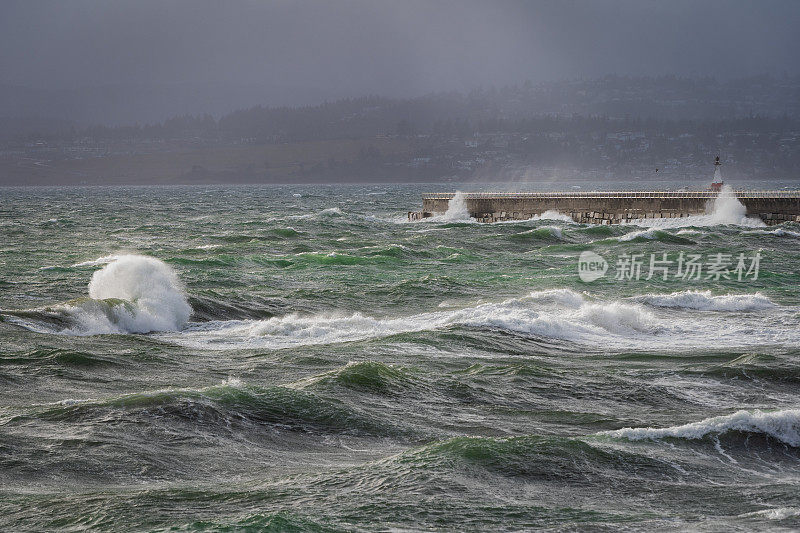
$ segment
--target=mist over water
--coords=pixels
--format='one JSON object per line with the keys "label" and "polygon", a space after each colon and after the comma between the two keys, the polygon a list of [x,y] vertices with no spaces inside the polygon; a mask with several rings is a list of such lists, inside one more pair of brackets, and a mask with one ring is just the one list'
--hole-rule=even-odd
{"label": "mist over water", "polygon": [[[372,529],[379,523],[394,528],[510,529],[519,527],[670,529],[795,528],[799,422],[796,389],[800,340],[798,224],[766,229],[742,225],[736,200],[723,194],[710,213],[688,228],[577,225],[556,212],[508,225],[469,223],[458,201],[449,216],[407,223],[427,186],[7,189],[0,191],[9,216],[2,218],[4,276],[0,281],[0,442],[0,466],[5,486],[0,524],[10,530],[92,526],[97,529]],[[749,253],[762,253],[759,278],[614,280],[615,260],[622,254]],[[607,276],[587,284],[577,276],[577,256],[588,249],[612,264]],[[432,486],[439,487],[434,500],[423,496]]]}

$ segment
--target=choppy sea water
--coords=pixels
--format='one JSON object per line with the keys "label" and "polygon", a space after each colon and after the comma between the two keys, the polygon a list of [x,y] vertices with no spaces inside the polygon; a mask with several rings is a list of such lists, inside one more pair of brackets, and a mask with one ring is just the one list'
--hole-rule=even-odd
{"label": "choppy sea water", "polygon": [[[800,224],[763,227],[707,216],[656,227],[579,225],[557,216],[518,223],[481,225],[452,216],[408,224],[405,212],[419,209],[421,186],[0,189],[0,527],[4,530],[287,530],[310,531],[361,530],[678,529],[741,530],[800,527]],[[673,260],[680,254],[731,257],[728,279],[679,277],[676,263],[648,278],[650,257]],[[587,284],[578,277],[578,255],[592,250],[611,264],[606,275]],[[639,279],[619,260],[637,255],[644,261]],[[733,271],[741,254],[749,270],[756,253],[760,259],[758,274]]]}

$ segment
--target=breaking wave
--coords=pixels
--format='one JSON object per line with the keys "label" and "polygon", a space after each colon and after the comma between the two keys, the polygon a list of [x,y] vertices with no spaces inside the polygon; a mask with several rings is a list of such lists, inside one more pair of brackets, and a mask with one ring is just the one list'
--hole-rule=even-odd
{"label": "breaking wave", "polygon": [[338,207],[329,207],[316,212],[299,215],[290,215],[285,218],[295,220],[321,219],[328,218],[344,217],[345,213]]}
{"label": "breaking wave", "polygon": [[546,226],[540,226],[529,230],[514,234],[508,237],[518,240],[531,237],[548,239],[552,238],[559,239],[563,238],[562,228],[556,226],[548,225]]}
{"label": "breaking wave", "polygon": [[731,432],[741,432],[765,435],[793,447],[800,447],[800,409],[793,409],[769,412],[759,410],[751,411],[742,410],[729,415],[708,418],[701,421],[682,425],[663,428],[627,428],[599,433],[605,435],[633,440],[657,440],[665,438],[673,438],[693,440],[701,439],[711,436],[716,437]]}
{"label": "breaking wave", "polygon": [[751,233],[759,233],[777,236],[782,237],[796,237],[800,238],[800,232],[797,232],[781,228],[777,228],[773,230],[763,230],[759,231],[757,230]]}
{"label": "breaking wave", "polygon": [[654,229],[650,229],[648,230],[644,230],[632,232],[621,236],[616,239],[621,242],[632,241],[639,239],[644,239],[653,240],[657,239],[659,234],[663,234],[665,232],[661,232]]}
{"label": "breaking wave", "polygon": [[[759,311],[774,308],[793,314],[793,308],[779,306],[760,294],[715,296],[707,292],[688,291],[661,295],[653,294],[603,302],[566,288],[532,292],[525,296],[464,307],[448,305],[438,310],[413,315],[381,317],[355,312],[291,313],[264,319],[218,320],[190,323],[177,334],[162,333],[165,341],[193,348],[214,349],[281,349],[302,346],[354,342],[420,332],[454,328],[493,329],[527,337],[570,342],[602,349],[663,349],[666,342],[676,350],[706,345],[710,335],[715,337],[717,346],[735,347],[774,344],[793,346],[800,344],[799,316],[782,314],[780,319],[773,313],[754,315],[749,323],[728,321],[714,314],[698,314],[694,311]],[[666,310],[678,308],[688,311],[679,315]]]}
{"label": "breaking wave", "polygon": [[784,520],[788,518],[800,516],[800,508],[794,507],[782,507],[778,508],[771,508],[739,515],[739,517],[748,518],[765,518],[771,520],[778,520],[776,521]]}
{"label": "breaking wave", "polygon": [[595,342],[613,335],[622,341],[631,336],[656,334],[661,329],[655,318],[643,306],[622,302],[590,302],[576,292],[565,289],[533,292],[524,297],[511,299],[498,303],[486,303],[471,307],[448,311],[441,311],[396,318],[377,318],[358,313],[347,314],[333,313],[310,315],[291,314],[264,320],[220,321],[191,324],[177,336],[170,336],[168,340],[185,345],[220,349],[239,348],[261,348],[278,349],[304,345],[341,343],[450,327],[491,328],[527,335],[580,342]]}
{"label": "breaking wave", "polygon": [[715,224],[728,224],[745,225],[750,222],[746,217],[746,207],[739,201],[731,187],[728,185],[723,185],[721,190],[714,201],[712,205],[711,221]]}
{"label": "breaking wave", "polygon": [[135,255],[115,256],[105,267],[94,273],[88,286],[89,298],[81,298],[55,306],[25,311],[7,312],[12,322],[35,331],[76,335],[159,332],[180,330],[188,321],[192,311],[181,283],[173,269],[158,259]]}
{"label": "breaking wave", "polygon": [[687,238],[678,236],[658,228],[654,227],[649,229],[635,231],[613,238],[620,242],[643,242],[647,240],[653,240],[662,242],[675,243],[691,244],[694,242]]}

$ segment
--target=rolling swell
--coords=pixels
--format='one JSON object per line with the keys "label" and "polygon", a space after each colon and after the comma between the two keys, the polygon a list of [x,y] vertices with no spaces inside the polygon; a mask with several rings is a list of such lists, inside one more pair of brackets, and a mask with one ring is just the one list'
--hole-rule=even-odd
{"label": "rolling swell", "polygon": [[33,420],[63,423],[87,423],[101,420],[107,423],[136,423],[179,420],[196,425],[199,431],[226,430],[233,424],[251,424],[307,433],[328,433],[375,436],[404,436],[405,431],[386,422],[374,419],[367,414],[336,401],[324,399],[312,393],[294,388],[278,386],[259,387],[232,380],[222,384],[199,389],[170,389],[130,394],[105,400],[66,400],[37,411],[12,417],[6,424],[24,423]]}
{"label": "rolling swell", "polygon": [[746,382],[764,382],[789,385],[800,384],[800,365],[798,361],[799,354],[795,351],[789,351],[784,354],[747,353],[739,356],[732,360],[709,368],[701,368],[693,371],[700,375],[719,377],[725,379],[734,379]]}
{"label": "rolling swell", "polygon": [[266,319],[274,316],[284,309],[286,305],[282,302],[258,298],[250,298],[246,301],[239,301],[230,296],[224,296],[214,291],[207,291],[202,294],[188,297],[188,301],[192,309],[192,320],[202,322],[216,320]]}
{"label": "rolling swell", "polygon": [[30,364],[40,366],[48,364],[53,364],[61,366],[88,367],[119,364],[115,356],[98,354],[87,351],[57,348],[41,348],[28,351],[18,354],[0,354],[0,365],[8,364],[17,365]]}
{"label": "rolling swell", "polygon": [[359,362],[350,362],[342,368],[303,380],[294,384],[295,387],[318,389],[343,388],[371,393],[382,394],[401,393],[410,389],[415,380],[410,371],[404,368],[373,361],[363,361]]}
{"label": "rolling swell", "polygon": [[[577,438],[569,438],[554,436],[527,435],[508,438],[474,437],[457,437],[445,441],[433,443],[401,455],[395,459],[398,463],[412,465],[418,468],[479,469],[511,477],[536,478],[546,480],[571,480],[575,482],[587,482],[593,477],[601,477],[613,475],[610,471],[632,475],[636,473],[663,478],[665,463],[633,452],[611,449],[604,449],[590,442]],[[665,473],[675,473],[671,468]]]}

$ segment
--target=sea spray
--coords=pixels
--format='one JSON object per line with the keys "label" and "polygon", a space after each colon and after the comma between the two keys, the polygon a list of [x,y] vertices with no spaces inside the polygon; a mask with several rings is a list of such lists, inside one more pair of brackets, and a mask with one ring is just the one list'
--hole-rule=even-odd
{"label": "sea spray", "polygon": [[707,227],[721,225],[736,225],[748,227],[765,227],[764,222],[759,218],[750,218],[746,216],[746,207],[740,202],[732,188],[724,184],[717,197],[707,205],[707,214],[676,218],[639,219],[629,224],[640,226],[660,228],[664,229],[692,227]]}

